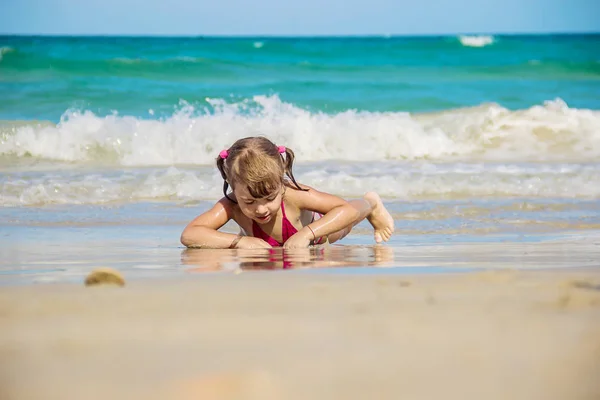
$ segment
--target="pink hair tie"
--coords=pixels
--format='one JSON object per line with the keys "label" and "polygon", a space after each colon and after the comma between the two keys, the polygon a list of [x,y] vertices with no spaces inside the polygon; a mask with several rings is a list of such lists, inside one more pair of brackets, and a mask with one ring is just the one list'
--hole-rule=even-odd
{"label": "pink hair tie", "polygon": [[229,154],[228,152],[229,151],[225,149],[223,150],[219,153],[220,158],[225,159],[227,158]]}
{"label": "pink hair tie", "polygon": [[278,151],[281,155],[282,154],[286,152],[286,147],[284,146],[278,146]]}

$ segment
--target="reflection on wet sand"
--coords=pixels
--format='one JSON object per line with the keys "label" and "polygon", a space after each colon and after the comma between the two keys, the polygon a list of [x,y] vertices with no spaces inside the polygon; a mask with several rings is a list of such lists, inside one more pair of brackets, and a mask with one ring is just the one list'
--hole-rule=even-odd
{"label": "reflection on wet sand", "polygon": [[597,267],[600,254],[600,237],[592,235],[572,235],[555,241],[549,236],[544,240],[537,238],[520,237],[520,241],[502,242],[478,242],[454,244],[429,244],[393,246],[383,245],[362,246],[358,245],[327,245],[303,249],[287,250],[282,249],[226,250],[187,249],[182,252],[181,261],[183,265],[188,267],[187,272],[263,270],[322,268],[343,267],[380,267],[408,269],[417,268],[422,272],[443,270],[450,271],[460,269],[477,269],[582,268]]}
{"label": "reflection on wet sand", "polygon": [[327,245],[300,249],[284,249],[280,248],[268,249],[256,249],[252,250],[242,249],[227,250],[219,249],[185,249],[182,253],[182,264],[191,267],[188,272],[227,271],[260,270],[295,269],[307,268],[369,266],[393,266],[394,258],[394,248],[382,245],[364,246],[339,246]]}

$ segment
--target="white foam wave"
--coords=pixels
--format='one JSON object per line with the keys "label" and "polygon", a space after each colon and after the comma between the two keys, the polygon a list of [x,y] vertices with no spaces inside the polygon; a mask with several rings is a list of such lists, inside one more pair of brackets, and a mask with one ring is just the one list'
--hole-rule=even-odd
{"label": "white foam wave", "polygon": [[6,177],[0,180],[0,205],[7,206],[37,205],[50,204],[99,204],[142,201],[160,201],[215,198],[219,196],[222,181],[212,170],[204,172],[180,170],[172,166],[166,169],[146,171],[93,171],[85,173],[67,172],[58,173],[53,171],[46,173],[26,174],[12,178]]}
{"label": "white foam wave", "polygon": [[169,62],[178,61],[190,63],[195,63],[200,62],[204,59],[195,57],[187,56],[180,56],[176,57],[170,58],[165,59],[155,60],[147,58],[131,58],[117,57],[110,60],[117,63],[128,64],[135,64],[148,63],[157,64]]}
{"label": "white foam wave", "polygon": [[10,47],[6,46],[2,47],[0,47],[0,62],[2,61],[3,55],[8,53],[10,52],[14,52],[14,49]]}
{"label": "white foam wave", "polygon": [[144,59],[140,58],[131,58],[117,57],[111,60],[114,62],[117,62],[125,64],[136,64],[140,63],[144,61]]}
{"label": "white foam wave", "polygon": [[398,112],[364,112],[351,110],[337,114],[313,113],[282,101],[276,96],[256,96],[251,100],[230,104],[220,99],[207,99],[214,109],[209,113],[185,104],[170,119],[150,120],[114,115],[100,117],[88,111],[67,111],[57,126],[32,125],[13,127],[9,131],[0,129],[0,156],[34,157],[71,162],[96,162],[129,166],[173,165],[212,165],[218,152],[239,138],[252,135],[264,135],[293,149],[300,162],[328,160],[374,161],[383,160],[441,160],[536,161],[600,160],[600,111],[570,108],[559,99],[523,110],[511,111],[495,104],[430,114],[414,115]]}
{"label": "white foam wave", "polygon": [[459,40],[463,46],[472,47],[482,47],[493,44],[495,40],[494,36],[480,35],[460,35]]}
{"label": "white foam wave", "polygon": [[[295,170],[296,179],[300,182],[334,194],[349,198],[362,196],[365,192],[374,190],[387,198],[407,200],[424,199],[483,198],[578,198],[591,199],[600,198],[600,164],[506,164],[472,163],[393,162],[377,163],[347,163],[330,162],[299,165]],[[71,171],[22,172],[0,176],[0,206],[33,206],[47,204],[98,204],[149,201],[177,201],[216,200],[222,196],[222,179],[215,167],[167,167],[163,168],[142,169]]]}

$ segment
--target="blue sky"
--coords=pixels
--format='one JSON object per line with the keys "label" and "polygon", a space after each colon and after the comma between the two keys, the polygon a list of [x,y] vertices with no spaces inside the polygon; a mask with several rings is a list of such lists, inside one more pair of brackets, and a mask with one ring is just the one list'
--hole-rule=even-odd
{"label": "blue sky", "polygon": [[489,33],[575,32],[600,32],[600,0],[331,0],[169,0],[165,1],[149,0],[0,0],[0,33],[9,34],[115,34],[138,35],[343,35],[380,34],[418,35],[423,34]]}

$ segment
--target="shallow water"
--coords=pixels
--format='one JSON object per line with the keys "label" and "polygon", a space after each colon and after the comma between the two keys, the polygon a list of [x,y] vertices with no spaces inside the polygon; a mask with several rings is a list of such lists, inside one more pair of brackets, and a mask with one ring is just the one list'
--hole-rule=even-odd
{"label": "shallow water", "polygon": [[[336,244],[297,250],[187,250],[177,240],[187,222],[212,204],[141,203],[107,206],[62,206],[31,208],[0,208],[0,285],[64,282],[80,283],[93,268],[110,267],[120,270],[128,280],[182,277],[190,273],[236,273],[263,270],[287,270],[326,273],[377,273],[382,271],[400,273],[430,273],[457,272],[491,268],[535,268],[600,267],[600,201],[525,201],[519,200],[496,201],[392,202],[386,203],[396,221],[396,233],[388,243],[375,246],[369,224],[360,223],[349,236]],[[236,227],[230,223],[224,229],[234,232]]]}

